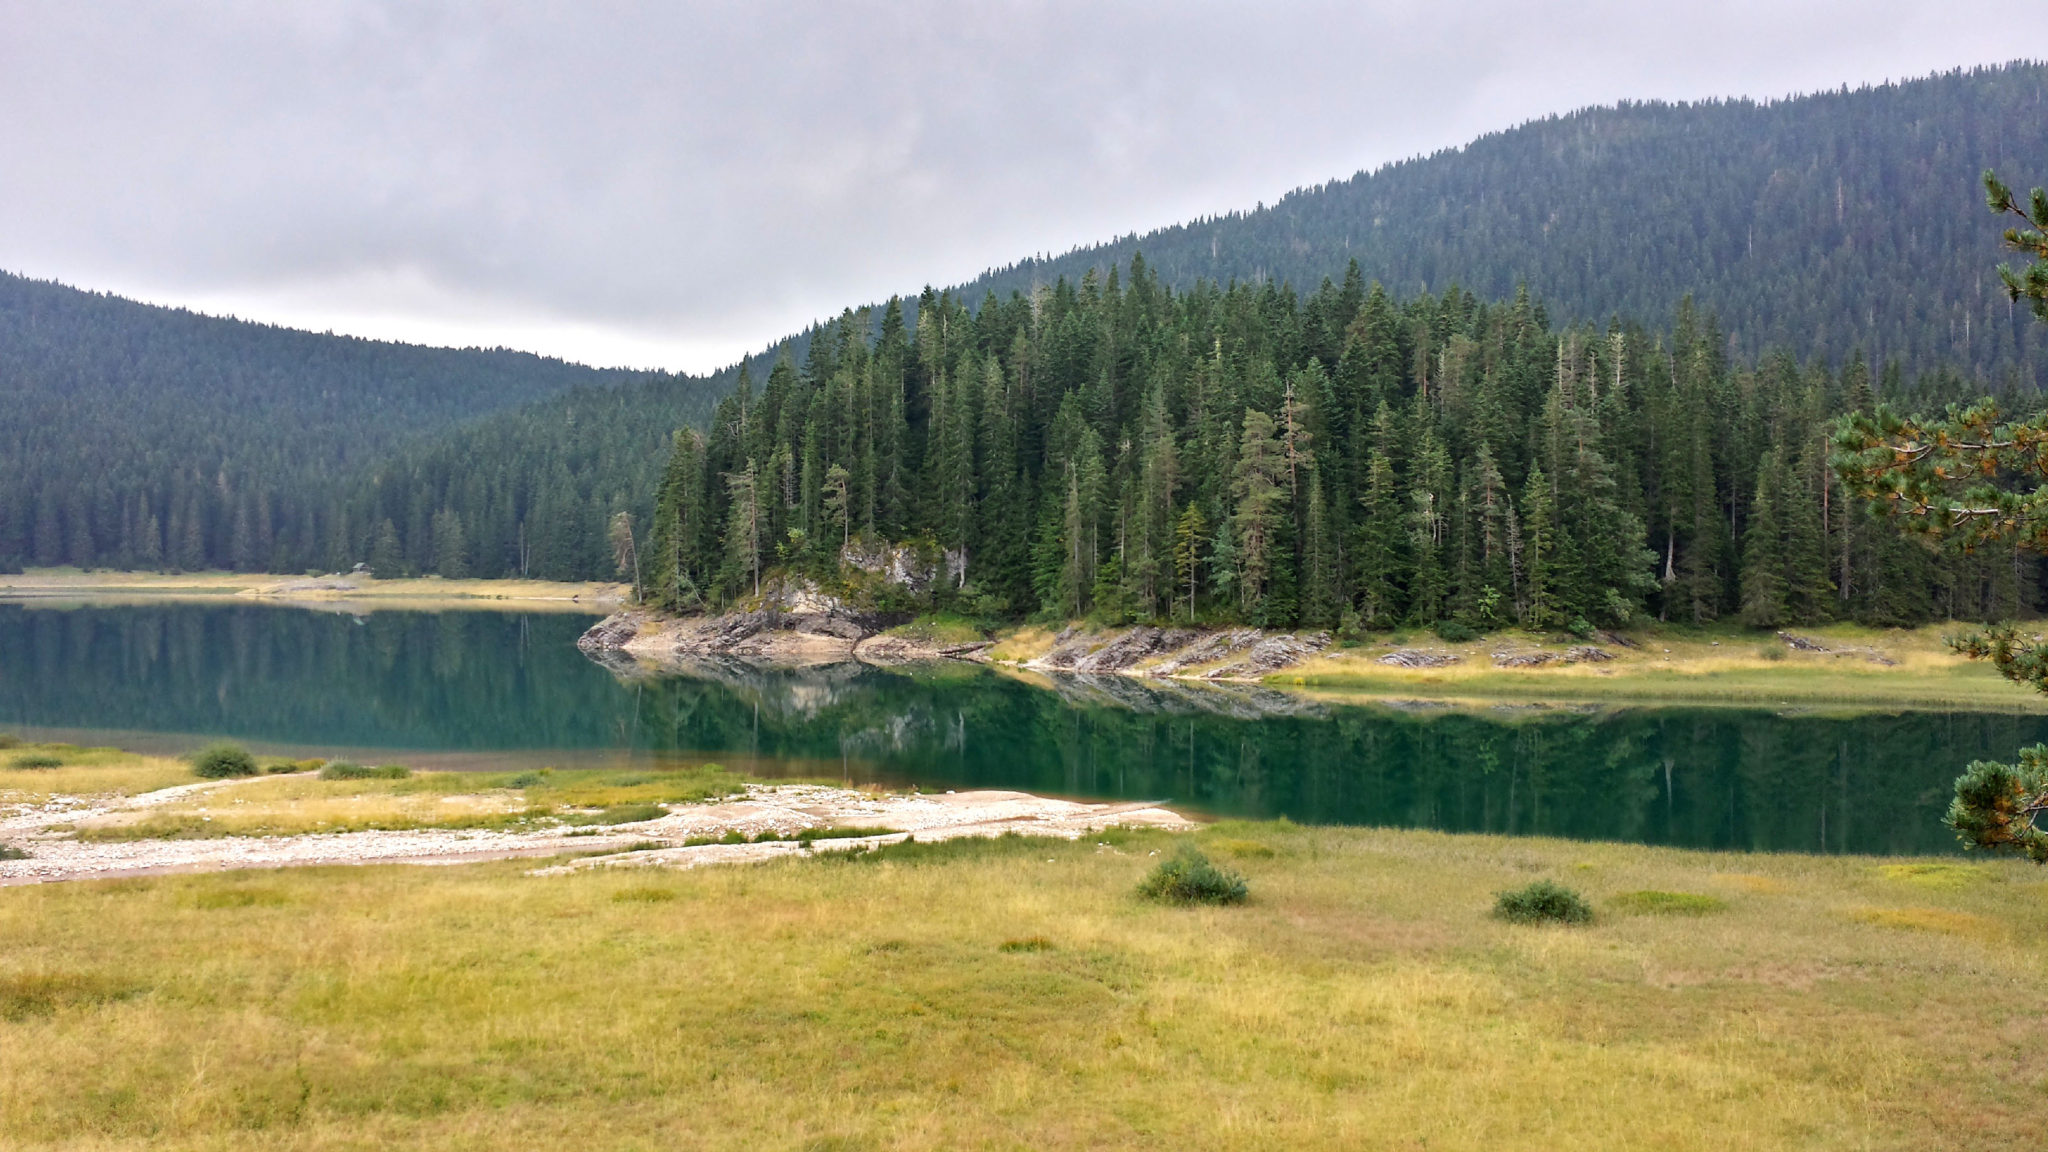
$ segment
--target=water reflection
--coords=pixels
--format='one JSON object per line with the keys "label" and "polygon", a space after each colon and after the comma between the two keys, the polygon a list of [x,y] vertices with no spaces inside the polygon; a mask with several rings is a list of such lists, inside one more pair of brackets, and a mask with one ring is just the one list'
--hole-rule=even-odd
{"label": "water reflection", "polygon": [[377,612],[361,619],[258,605],[192,605],[45,610],[0,604],[0,725],[224,735],[300,746],[504,754],[540,751],[557,762],[688,753],[791,760],[861,778],[941,787],[1002,786],[1081,796],[1166,799],[1215,813],[1733,848],[1870,853],[1944,852],[1954,845],[1938,821],[1960,765],[2048,738],[2048,717],[1955,713],[1835,716],[1682,708],[1582,711],[1519,708],[1473,711],[1316,701],[1256,687],[1218,688],[1108,676],[1033,682],[966,664],[881,671],[852,665],[796,672],[710,661],[679,677],[623,676],[584,658],[571,643],[587,620],[553,615]]}

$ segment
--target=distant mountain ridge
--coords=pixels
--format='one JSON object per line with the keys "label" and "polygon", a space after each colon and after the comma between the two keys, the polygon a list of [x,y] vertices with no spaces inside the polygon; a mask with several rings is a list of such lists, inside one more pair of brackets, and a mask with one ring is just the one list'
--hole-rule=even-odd
{"label": "distant mountain ridge", "polygon": [[409,445],[493,414],[515,410],[580,389],[612,390],[647,373],[595,369],[510,350],[432,348],[294,330],[146,304],[0,272],[0,565],[65,563],[129,567],[286,567],[327,550],[306,510],[328,490]]}
{"label": "distant mountain ridge", "polygon": [[1405,295],[1455,284],[1483,298],[1506,298],[1524,284],[1561,320],[1665,319],[1686,294],[1717,317],[1735,352],[1751,356],[1771,346],[1839,362],[1859,348],[1874,362],[1898,359],[1909,371],[1951,364],[1990,379],[2013,375],[2038,385],[2048,370],[2048,336],[2010,307],[1995,277],[2002,226],[1986,212],[1978,180],[1985,167],[1995,167],[2017,186],[2048,184],[2048,63],[2019,62],[1766,102],[1628,103],[1540,119],[1452,148],[1286,195],[1269,207],[1181,224],[991,271],[953,291],[970,303],[1143,258],[1164,283],[1181,290],[1199,281],[1277,279],[1306,294],[1357,259],[1365,276]]}

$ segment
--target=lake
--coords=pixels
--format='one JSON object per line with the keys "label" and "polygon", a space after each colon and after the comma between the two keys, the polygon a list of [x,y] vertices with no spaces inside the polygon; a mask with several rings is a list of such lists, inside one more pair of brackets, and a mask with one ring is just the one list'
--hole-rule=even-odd
{"label": "lake", "polygon": [[486,611],[379,611],[363,615],[237,602],[68,607],[0,603],[0,727],[38,736],[178,752],[208,737],[231,737],[267,750],[452,767],[722,762],[761,772],[946,788],[999,787],[1076,797],[1162,800],[1217,815],[1630,841],[1703,848],[1889,854],[1955,851],[1954,838],[1940,823],[1955,775],[1972,758],[2010,759],[2017,746],[2048,740],[2048,716],[1947,712],[1808,714],[1703,707],[1459,709],[1311,699],[1251,686],[1215,688],[1112,677],[1036,681],[969,664],[883,669],[766,670],[737,663],[708,664],[692,677],[625,678],[584,656],[572,642],[594,617]]}

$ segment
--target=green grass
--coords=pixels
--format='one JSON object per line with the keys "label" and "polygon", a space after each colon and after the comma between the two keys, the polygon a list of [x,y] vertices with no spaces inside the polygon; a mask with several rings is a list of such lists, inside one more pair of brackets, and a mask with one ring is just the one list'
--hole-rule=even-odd
{"label": "green grass", "polygon": [[1609,905],[1625,912],[1654,915],[1703,915],[1726,910],[1726,900],[1704,894],[1653,890],[1642,890],[1619,894],[1609,901]]}
{"label": "green grass", "polygon": [[731,845],[787,842],[808,843],[820,840],[852,839],[899,834],[900,830],[878,827],[816,827],[801,829],[792,833],[765,831],[749,836],[735,829],[716,837],[703,836],[687,838],[683,846],[690,847],[720,844]]}
{"label": "green grass", "polygon": [[[16,744],[17,754],[0,760],[0,803],[40,803],[56,795],[133,795],[175,785],[197,783],[189,765],[178,759],[142,755],[105,747],[86,748],[62,743]],[[12,762],[23,755],[38,761],[53,759],[60,763],[57,767],[16,768]]]}
{"label": "green grass", "polygon": [[369,766],[345,760],[337,760],[326,763],[319,768],[319,778],[323,780],[372,780],[377,779],[400,780],[409,778],[413,771],[408,767],[396,764]]}
{"label": "green grass", "polygon": [[[1685,852],[1636,846],[1275,825],[1233,827],[1277,854],[1244,860],[1256,899],[1234,908],[1167,908],[1133,898],[1132,886],[1179,842],[1163,834],[898,845],[863,854],[674,872],[622,867],[531,878],[532,862],[206,874],[0,889],[0,1147],[12,1149],[688,1148],[1045,1149],[1819,1149],[2024,1148],[2039,1142],[2041,982],[2048,968],[2048,872],[2015,862],[1982,863],[1996,882],[1907,889],[1873,860]],[[1544,875],[1566,875],[1603,909],[1626,892],[1695,892],[1728,898],[1714,916],[1617,915],[1569,929],[1511,926],[1489,916],[1494,893]]]}
{"label": "green grass", "polygon": [[966,617],[950,614],[926,614],[907,623],[888,629],[886,634],[901,637],[928,647],[940,648],[980,642],[988,638],[982,624]]}
{"label": "green grass", "polygon": [[137,819],[123,816],[81,826],[75,835],[85,840],[189,839],[431,829],[520,831],[556,826],[597,828],[658,818],[666,813],[662,805],[727,797],[744,787],[745,779],[712,763],[693,768],[661,771],[573,770],[494,774],[344,769],[336,779],[321,775],[274,776],[238,781],[163,804]]}

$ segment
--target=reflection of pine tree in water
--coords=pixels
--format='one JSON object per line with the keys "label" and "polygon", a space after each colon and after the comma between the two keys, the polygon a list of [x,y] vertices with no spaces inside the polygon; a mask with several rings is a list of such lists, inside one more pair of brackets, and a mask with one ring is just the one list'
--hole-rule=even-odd
{"label": "reflection of pine tree in water", "polygon": [[555,749],[571,765],[578,749],[768,756],[847,766],[850,774],[933,787],[1002,787],[1057,794],[1164,799],[1216,813],[1746,849],[1889,853],[1951,851],[1939,818],[1954,773],[1967,761],[2048,737],[2041,717],[1930,713],[1838,718],[1705,709],[1469,712],[1318,703],[1255,686],[1215,686],[1114,676],[1058,678],[1055,692],[981,667],[768,669],[731,661],[706,662],[691,676],[621,681],[572,646],[587,620],[578,616],[380,612],[361,617],[264,606],[189,605],[59,611],[0,606],[0,724],[220,735],[298,745],[428,750]]}

